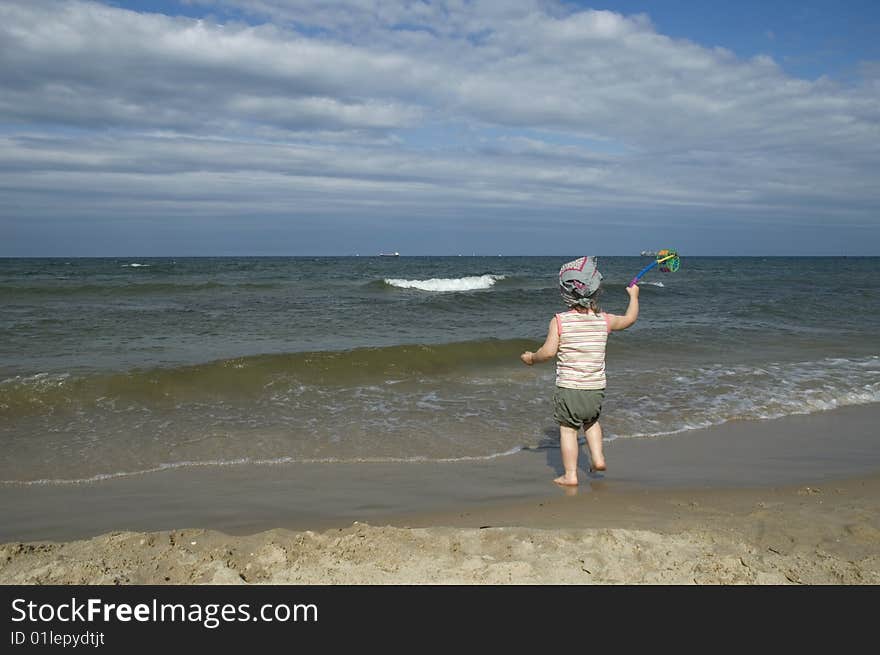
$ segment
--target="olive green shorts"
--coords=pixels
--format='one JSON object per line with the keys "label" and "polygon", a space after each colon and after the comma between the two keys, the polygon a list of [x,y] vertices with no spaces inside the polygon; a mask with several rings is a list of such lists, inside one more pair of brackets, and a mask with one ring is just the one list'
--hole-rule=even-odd
{"label": "olive green shorts", "polygon": [[554,419],[560,424],[577,429],[583,426],[585,430],[592,426],[599,418],[605,394],[605,389],[576,389],[557,387],[553,397]]}

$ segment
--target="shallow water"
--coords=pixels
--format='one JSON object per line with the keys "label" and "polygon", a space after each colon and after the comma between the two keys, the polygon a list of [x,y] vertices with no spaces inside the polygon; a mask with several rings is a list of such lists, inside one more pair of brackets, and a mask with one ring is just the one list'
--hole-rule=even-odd
{"label": "shallow water", "polygon": [[[542,343],[551,316],[562,308],[555,285],[558,268],[572,257],[415,257],[0,260],[0,439],[6,455],[0,463],[0,479],[7,483],[80,481],[163,469],[247,462],[382,462],[479,460],[507,456],[523,449],[553,447],[557,440],[549,403],[555,376],[552,364],[527,368],[517,355]],[[679,272],[664,274],[654,269],[642,281],[640,321],[631,329],[609,337],[608,393],[602,421],[607,439],[665,435],[737,419],[785,416],[880,401],[880,311],[880,258],[683,258]],[[626,311],[626,282],[650,260],[638,257],[600,258],[604,279],[603,307],[614,314]]]}

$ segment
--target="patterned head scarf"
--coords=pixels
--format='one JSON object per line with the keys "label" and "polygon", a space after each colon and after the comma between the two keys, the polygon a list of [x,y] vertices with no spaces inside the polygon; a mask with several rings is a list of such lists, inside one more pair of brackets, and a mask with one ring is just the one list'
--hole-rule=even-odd
{"label": "patterned head scarf", "polygon": [[559,276],[560,292],[565,303],[571,307],[577,305],[589,307],[597,292],[603,277],[597,268],[598,258],[594,256],[585,256],[565,264],[560,269]]}

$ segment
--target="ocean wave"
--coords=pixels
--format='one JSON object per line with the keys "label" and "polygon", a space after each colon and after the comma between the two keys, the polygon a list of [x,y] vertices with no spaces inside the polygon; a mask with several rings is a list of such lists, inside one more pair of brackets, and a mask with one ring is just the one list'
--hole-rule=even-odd
{"label": "ocean wave", "polygon": [[615,429],[607,434],[620,438],[638,438],[662,436],[720,425],[733,420],[767,420],[832,410],[847,406],[880,403],[880,357],[869,356],[864,358],[825,358],[818,360],[782,363],[769,363],[759,366],[739,365],[729,366],[717,365],[696,367],[692,369],[671,369],[663,380],[636,383],[645,376],[632,372],[626,382],[622,380],[627,374],[619,374],[618,382],[629,390],[628,401],[614,411]]}
{"label": "ocean wave", "polygon": [[182,366],[134,370],[122,373],[102,373],[80,376],[64,373],[17,376],[0,381],[0,417],[13,417],[78,410],[117,402],[157,407],[173,407],[182,402],[250,399],[263,397],[278,387],[288,388],[298,385],[344,387],[475,370],[517,362],[519,353],[535,346],[535,341],[522,339],[488,339],[435,345],[417,344],[335,351],[321,351],[257,355]]}
{"label": "ocean wave", "polygon": [[384,283],[388,286],[405,289],[414,289],[432,292],[455,292],[481,290],[492,288],[498,281],[506,279],[504,275],[485,274],[478,276],[469,276],[457,278],[434,278],[423,280],[414,280],[385,278]]}
{"label": "ocean wave", "polygon": [[739,420],[754,421],[775,420],[793,416],[810,415],[847,407],[880,403],[880,394],[873,393],[847,394],[840,398],[834,398],[818,402],[808,402],[798,405],[793,403],[784,408],[778,408],[771,411],[765,410],[759,410],[750,415],[738,414],[726,416],[720,416],[688,421],[679,426],[665,430],[643,431],[630,431],[619,433],[606,433],[605,439],[609,441],[631,439],[641,439],[673,436],[697,430],[707,429],[720,426],[730,422]]}

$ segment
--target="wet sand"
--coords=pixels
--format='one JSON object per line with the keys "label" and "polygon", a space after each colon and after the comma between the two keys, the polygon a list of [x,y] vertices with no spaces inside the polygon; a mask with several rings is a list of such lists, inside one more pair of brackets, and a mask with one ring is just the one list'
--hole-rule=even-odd
{"label": "wet sand", "polygon": [[0,582],[10,584],[180,584],[205,583],[348,584],[617,584],[621,583],[718,584],[880,584],[880,405],[867,405],[769,421],[743,421],[662,438],[619,440],[607,444],[608,473],[590,476],[583,470],[578,489],[561,489],[549,482],[559,473],[558,449],[532,451],[484,462],[392,465],[327,465],[182,469],[139,477],[64,487],[16,486],[0,487]]}

